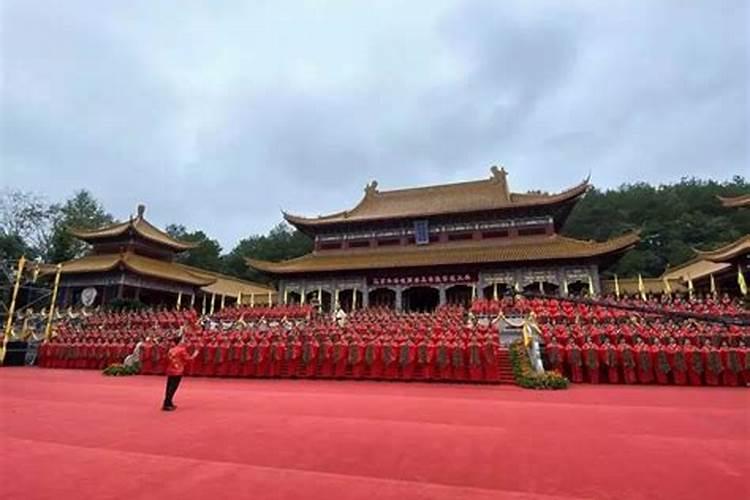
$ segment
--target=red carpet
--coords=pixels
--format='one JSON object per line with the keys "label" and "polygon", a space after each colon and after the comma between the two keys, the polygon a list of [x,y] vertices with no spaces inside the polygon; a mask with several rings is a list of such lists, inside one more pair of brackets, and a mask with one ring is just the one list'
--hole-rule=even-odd
{"label": "red carpet", "polygon": [[634,498],[701,499],[750,497],[750,390],[711,388],[579,386],[564,392],[533,392],[507,386],[472,386],[361,382],[185,379],[175,401],[181,408],[170,414],[158,410],[164,382],[160,377],[106,378],[95,372],[0,368],[0,496],[4,499],[214,499],[343,499]]}

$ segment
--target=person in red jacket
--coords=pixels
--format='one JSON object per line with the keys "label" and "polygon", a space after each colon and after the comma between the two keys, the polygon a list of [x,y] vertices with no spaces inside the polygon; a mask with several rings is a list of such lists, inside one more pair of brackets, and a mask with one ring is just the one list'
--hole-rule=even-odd
{"label": "person in red jacket", "polygon": [[218,340],[215,335],[210,339],[203,354],[204,375],[209,376],[216,376],[217,358],[220,354],[219,349]]}
{"label": "person in red jacket", "polygon": [[605,336],[602,345],[598,348],[600,362],[607,369],[607,379],[608,383],[613,384],[619,383],[618,354],[617,348],[611,343],[609,337]]}
{"label": "person in red jacket", "polygon": [[219,343],[216,352],[216,363],[215,372],[217,376],[226,377],[229,372],[231,348],[231,342],[228,337],[224,337]]}
{"label": "person in red jacket", "polygon": [[263,377],[269,376],[270,356],[270,343],[267,335],[264,335],[258,343],[255,349],[255,357],[254,357],[256,372],[256,376]]}
{"label": "person in red jacket", "polygon": [[271,341],[270,350],[271,360],[269,364],[269,377],[280,377],[282,374],[282,369],[286,351],[286,345],[278,335],[275,335]]}
{"label": "person in red jacket", "polygon": [[581,349],[574,341],[570,341],[565,348],[566,360],[568,366],[570,370],[571,377],[571,381],[575,383],[580,383],[584,381],[583,372],[583,363]]}
{"label": "person in red jacket", "polygon": [[241,360],[242,354],[245,344],[239,336],[233,340],[230,352],[229,376],[236,377],[240,376],[241,374],[242,361]]}
{"label": "person in red jacket", "polygon": [[669,384],[669,374],[672,370],[668,357],[667,352],[661,344],[658,338],[654,338],[651,348],[652,358],[654,365],[657,383],[664,385]]}
{"label": "person in red jacket", "polygon": [[191,356],[188,352],[183,342],[183,337],[176,337],[172,339],[173,346],[168,350],[167,357],[168,360],[166,370],[167,377],[165,395],[162,407],[162,411],[172,411],[177,408],[173,401],[174,396],[179,386],[184,373],[186,364],[193,360],[198,354],[197,349]]}
{"label": "person in red jacket", "polygon": [[244,347],[241,360],[242,366],[241,372],[243,377],[251,377],[256,376],[255,352],[257,348],[257,343],[255,337],[251,333],[248,337]]}
{"label": "person in red jacket", "polygon": [[676,385],[686,385],[687,381],[687,373],[688,365],[686,355],[681,346],[679,346],[674,338],[671,338],[666,349],[669,363],[672,368],[672,379]]}
{"label": "person in red jacket", "polygon": [[298,377],[299,367],[302,355],[302,344],[299,338],[295,335],[290,335],[286,340],[286,350],[285,355],[287,371],[287,376],[292,377]]}
{"label": "person in red jacket", "polygon": [[388,380],[395,380],[398,376],[397,349],[395,345],[396,341],[395,339],[388,337],[383,341],[382,354],[384,373],[384,378]]}
{"label": "person in red jacket", "polygon": [[592,341],[590,337],[587,337],[585,342],[582,347],[585,366],[589,381],[594,384],[599,384],[599,351],[597,346]]}

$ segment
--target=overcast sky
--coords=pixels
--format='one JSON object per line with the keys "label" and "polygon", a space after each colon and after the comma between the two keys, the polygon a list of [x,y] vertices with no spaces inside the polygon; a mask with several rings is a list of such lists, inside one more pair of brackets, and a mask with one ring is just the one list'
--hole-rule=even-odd
{"label": "overcast sky", "polygon": [[117,218],[125,219],[139,202],[147,203],[149,219],[161,226],[175,221],[215,236],[228,251],[240,238],[267,230],[280,220],[280,208],[304,216],[352,208],[369,179],[377,179],[382,189],[488,177],[493,163],[507,167],[512,190],[562,190],[591,174],[594,185],[604,188],[635,181],[668,182],[687,176],[722,179],[748,173],[750,12],[744,0],[698,1],[436,1],[108,1],[1,0],[0,186],[33,190],[57,202],[81,187],[91,190]]}

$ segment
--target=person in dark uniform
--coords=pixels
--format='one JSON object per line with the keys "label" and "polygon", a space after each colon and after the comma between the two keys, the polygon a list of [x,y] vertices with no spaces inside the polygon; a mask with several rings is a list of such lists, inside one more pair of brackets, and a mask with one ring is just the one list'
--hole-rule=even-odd
{"label": "person in dark uniform", "polygon": [[179,386],[187,364],[197,357],[199,350],[195,350],[192,355],[188,353],[187,349],[184,344],[183,336],[178,336],[171,339],[172,345],[167,354],[167,365],[166,372],[167,376],[165,396],[162,408],[163,411],[172,411],[177,408],[173,403],[173,398]]}

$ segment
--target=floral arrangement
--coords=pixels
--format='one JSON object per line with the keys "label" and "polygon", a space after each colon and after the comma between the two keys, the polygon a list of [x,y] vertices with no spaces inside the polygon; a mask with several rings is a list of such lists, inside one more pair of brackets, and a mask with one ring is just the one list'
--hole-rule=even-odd
{"label": "floral arrangement", "polygon": [[514,375],[517,383],[522,387],[531,389],[548,390],[554,390],[567,389],[569,384],[568,379],[556,372],[552,371],[541,373],[536,373],[533,369],[527,352],[521,339],[511,343],[509,351]]}
{"label": "floral arrangement", "polygon": [[117,363],[109,366],[103,370],[103,374],[107,376],[125,376],[136,375],[140,373],[140,367],[137,363],[131,366],[127,366],[122,364]]}

